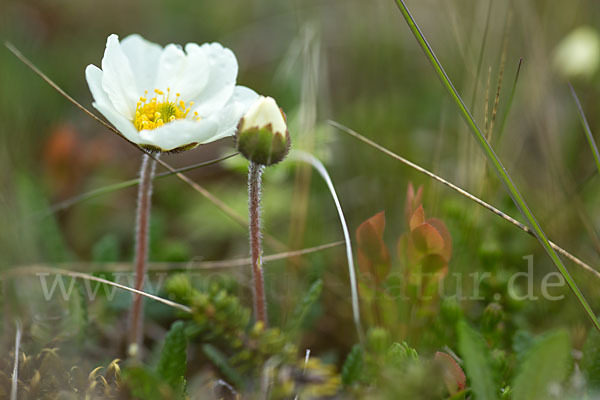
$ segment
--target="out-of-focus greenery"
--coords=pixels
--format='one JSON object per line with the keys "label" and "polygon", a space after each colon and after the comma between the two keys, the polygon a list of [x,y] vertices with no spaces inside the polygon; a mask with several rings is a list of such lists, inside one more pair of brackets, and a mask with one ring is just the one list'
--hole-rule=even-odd
{"label": "out-of-focus greenery", "polygon": [[[240,68],[237,82],[276,99],[288,116],[293,147],[311,152],[324,161],[335,184],[351,231],[380,211],[386,211],[385,243],[391,254],[391,274],[402,275],[396,240],[407,228],[404,206],[408,181],[424,186],[422,203],[428,217],[442,219],[452,239],[452,254],[443,288],[447,294],[457,290],[457,274],[465,294],[474,288],[470,273],[491,273],[481,284],[479,301],[439,300],[427,310],[419,308],[394,326],[378,326],[372,309],[362,306],[366,331],[389,335],[379,349],[356,347],[346,263],[342,247],[265,264],[272,327],[281,327],[301,355],[306,348],[318,358],[313,370],[334,380],[339,377],[320,362],[335,364],[348,394],[375,397],[368,384],[383,387],[380,397],[400,398],[391,384],[401,378],[410,383],[404,392],[437,398],[451,388],[428,386],[426,371],[445,373],[428,364],[436,351],[456,352],[462,359],[469,391],[481,399],[486,377],[474,384],[478,350],[467,346],[465,336],[473,333],[489,353],[480,358],[492,366],[495,398],[518,396],[534,366],[520,372],[515,367],[559,360],[562,366],[548,380],[578,379],[567,350],[575,349],[575,362],[597,372],[597,337],[586,341],[591,326],[567,287],[549,289],[562,301],[548,301],[540,295],[542,278],[554,268],[536,240],[452,191],[326,124],[329,119],[342,123],[517,217],[518,212],[484,159],[391,0],[275,1],[143,1],[5,0],[0,6],[0,37],[14,44],[54,81],[87,108],[92,104],[84,73],[87,64],[100,64],[107,35],[138,33],[157,44],[218,41],[235,51]],[[593,266],[599,265],[600,181],[567,82],[572,82],[594,133],[600,132],[600,77],[598,61],[600,2],[589,0],[564,2],[512,1],[407,0],[407,4],[481,127],[491,127],[500,75],[502,82],[490,141],[551,239]],[[87,191],[136,177],[141,153],[75,108],[2,46],[0,62],[0,270],[34,265],[49,267],[72,261],[88,274],[111,269],[98,263],[131,262],[136,189],[131,188],[107,194],[48,215],[48,206]],[[13,316],[22,318],[27,354],[40,354],[60,341],[72,343],[60,365],[79,363],[90,370],[122,356],[122,334],[115,326],[125,324],[129,295],[118,292],[114,299],[44,302],[37,277],[10,279],[2,288],[4,347],[10,350],[14,340]],[[176,177],[157,180],[153,196],[150,263],[244,258],[249,250],[246,230]],[[292,250],[338,241],[342,236],[334,204],[321,178],[289,160],[266,170],[263,203],[265,230]],[[247,213],[246,162],[240,158],[186,173],[243,216]],[[204,379],[227,375],[219,367],[219,355],[234,356],[224,343],[209,343],[209,347],[196,346],[188,364],[188,376],[202,376],[188,387],[206,388]],[[205,280],[217,280],[236,307],[250,304],[249,274],[242,268],[206,271]],[[161,340],[176,317],[166,306],[147,303],[148,345],[160,356]],[[186,152],[162,157],[172,166],[185,166],[231,152],[232,140],[227,139]],[[536,301],[518,301],[507,291],[511,275],[528,269],[527,256],[532,255]],[[570,271],[593,308],[599,311],[598,278],[567,262]],[[151,378],[155,369],[128,370],[123,383]],[[293,374],[302,364],[291,358],[276,364],[283,373]],[[323,291],[302,310],[303,298],[321,281]],[[508,107],[519,58],[524,59],[512,106]],[[11,363],[3,359],[0,371],[10,377]],[[402,348],[401,363],[387,354]],[[563,390],[575,393],[581,388],[572,382]],[[516,289],[521,294],[527,289],[524,278]],[[556,359],[545,359],[544,352],[556,352]],[[301,325],[294,322],[298,312],[304,313]],[[108,391],[122,379],[111,378]],[[266,254],[277,252],[266,241]],[[32,383],[34,370],[23,372]],[[284,379],[278,390],[287,395]]]}

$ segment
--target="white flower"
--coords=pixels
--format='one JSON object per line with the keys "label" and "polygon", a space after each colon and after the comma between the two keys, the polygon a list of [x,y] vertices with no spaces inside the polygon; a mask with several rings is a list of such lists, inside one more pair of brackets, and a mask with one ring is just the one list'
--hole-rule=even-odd
{"label": "white flower", "polygon": [[163,48],[142,38],[138,34],[131,35],[119,42],[117,34],[108,37],[101,69],[93,65],[86,67],[86,78],[94,99],[93,106],[100,112],[130,141],[148,149],[166,151],[187,149],[234,134],[239,120],[259,96],[251,89],[236,85],[238,66],[233,52],[217,43],[199,45],[192,43],[185,44],[185,51],[178,45],[170,44]]}

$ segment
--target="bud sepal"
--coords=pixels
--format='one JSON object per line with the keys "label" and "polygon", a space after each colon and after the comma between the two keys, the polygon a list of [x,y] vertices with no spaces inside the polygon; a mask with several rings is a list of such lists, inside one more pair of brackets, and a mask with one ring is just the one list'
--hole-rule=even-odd
{"label": "bud sepal", "polygon": [[283,160],[288,154],[291,142],[284,113],[277,105],[274,99],[261,96],[250,108],[241,120],[240,120],[236,134],[236,146],[238,150],[244,157],[250,161],[261,165],[268,166],[273,165]]}

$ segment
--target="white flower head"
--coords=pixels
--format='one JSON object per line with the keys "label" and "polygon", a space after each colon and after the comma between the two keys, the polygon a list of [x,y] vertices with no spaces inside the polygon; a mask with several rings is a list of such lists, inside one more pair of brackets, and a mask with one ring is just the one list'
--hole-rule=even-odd
{"label": "white flower head", "polygon": [[239,120],[259,96],[251,89],[236,85],[238,69],[237,61],[233,52],[217,43],[208,43],[201,45],[189,43],[183,48],[172,43],[163,48],[148,41],[136,34],[128,36],[119,42],[118,36],[113,34],[108,37],[101,69],[93,65],[86,67],[86,78],[94,99],[93,106],[100,112],[130,141],[144,148],[159,151],[173,151],[189,149],[234,134]]}
{"label": "white flower head", "polygon": [[239,122],[236,137],[236,141],[237,147],[241,154],[250,161],[258,164],[267,166],[275,164],[279,162],[285,158],[289,150],[290,144],[290,137],[287,126],[285,116],[273,98],[261,96],[251,106]]}

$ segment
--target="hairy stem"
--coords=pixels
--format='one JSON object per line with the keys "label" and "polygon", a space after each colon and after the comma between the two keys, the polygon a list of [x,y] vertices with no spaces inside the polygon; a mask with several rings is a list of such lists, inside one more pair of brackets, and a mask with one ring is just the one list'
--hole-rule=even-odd
{"label": "hairy stem", "polygon": [[257,321],[261,321],[267,327],[267,313],[262,265],[262,246],[260,210],[261,190],[262,175],[264,167],[252,161],[249,166],[248,183],[249,205],[249,236],[251,252],[253,288],[254,312]]}
{"label": "hairy stem", "polygon": [[[134,289],[139,291],[143,290],[147,266],[149,234],[149,225],[151,204],[152,186],[153,179],[156,167],[156,161],[144,153],[140,170],[140,181],[138,191],[136,224],[135,237],[135,284]],[[143,297],[138,294],[134,294],[130,317],[130,329],[129,346],[128,350],[130,357],[139,358],[143,337]]]}

